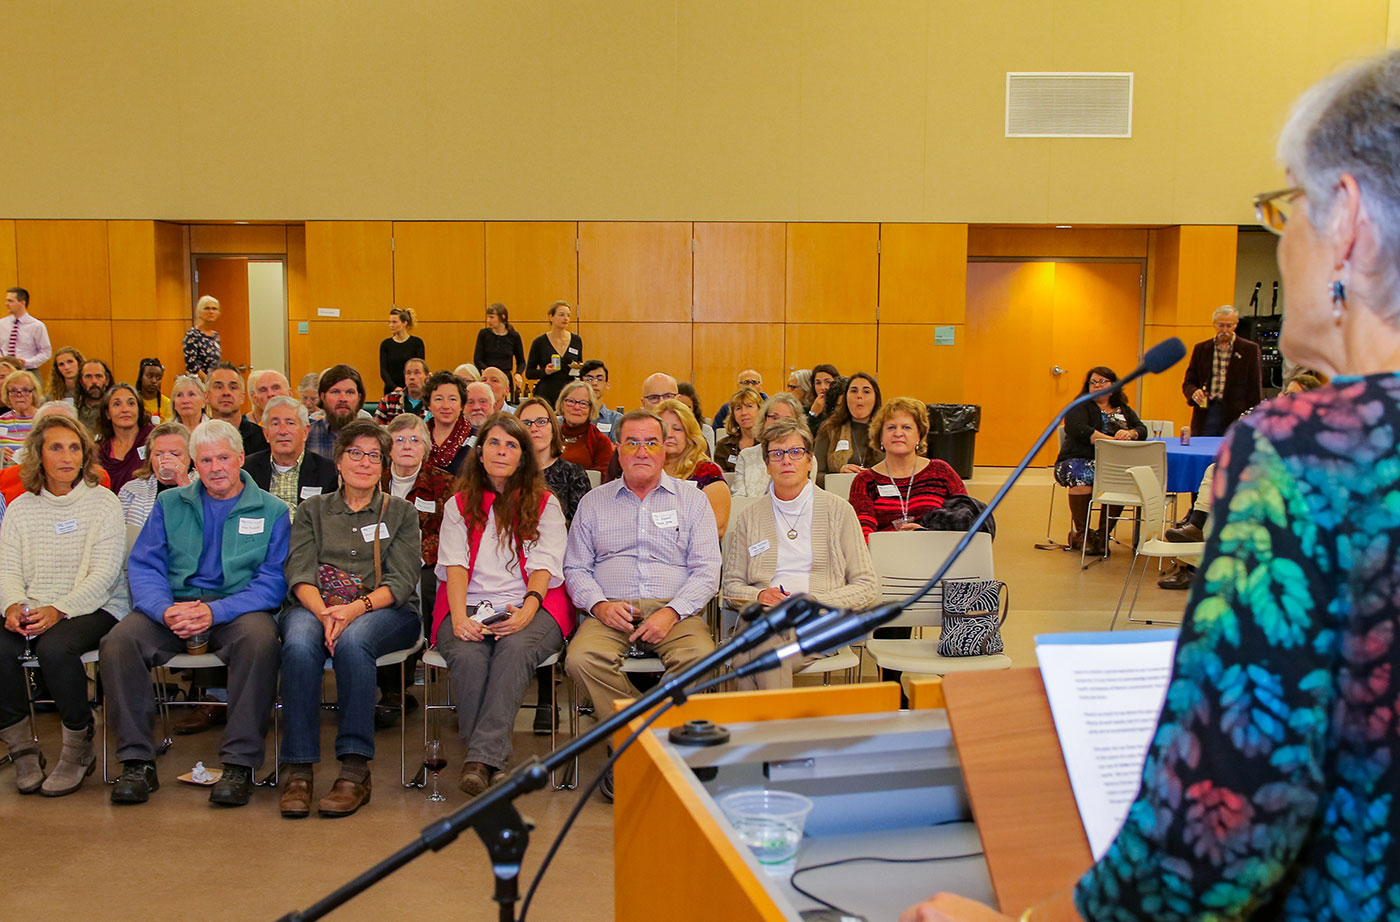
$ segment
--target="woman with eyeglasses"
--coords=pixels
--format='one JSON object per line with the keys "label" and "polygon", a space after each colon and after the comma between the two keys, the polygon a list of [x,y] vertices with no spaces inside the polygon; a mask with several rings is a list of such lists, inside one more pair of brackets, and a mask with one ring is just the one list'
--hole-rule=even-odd
{"label": "woman with eyeglasses", "polygon": [[9,409],[0,414],[0,462],[0,466],[8,466],[14,463],[14,454],[23,444],[33,425],[36,410],[44,398],[38,376],[31,371],[21,370],[10,373],[0,385],[0,396]]}
{"label": "woman with eyeglasses", "polygon": [[281,685],[284,715],[282,754],[284,781],[279,807],[284,818],[299,818],[310,814],[314,764],[320,761],[320,719],[324,664],[329,656],[334,668],[339,724],[334,751],[341,765],[338,777],[317,808],[323,817],[350,816],[370,800],[371,788],[369,761],[375,756],[374,711],[376,696],[376,658],[412,646],[422,633],[418,601],[422,555],[419,514],[414,505],[381,489],[393,446],[387,430],[370,420],[358,419],[340,429],[333,455],[341,480],[340,490],[303,499],[293,523],[286,572],[293,603],[279,619],[282,639]]}
{"label": "woman with eyeglasses", "polygon": [[676,399],[661,401],[655,411],[662,418],[665,454],[665,471],[673,477],[695,483],[705,495],[712,508],[720,537],[725,535],[731,504],[731,492],[720,467],[708,458],[703,435],[689,408]]}
{"label": "woman with eyeglasses", "polygon": [[98,460],[111,478],[111,489],[118,493],[146,461],[146,443],[152,428],[150,417],[135,388],[125,383],[116,383],[101,397],[98,438]]}
{"label": "woman with eyeglasses", "polygon": [[[761,442],[739,452],[731,488],[733,496],[762,496],[768,492],[771,479],[766,459],[763,455]],[[755,425],[760,432],[769,425],[780,419],[793,419],[806,426],[806,415],[797,399],[791,393],[776,393],[765,400],[759,411],[759,418]],[[809,475],[815,484],[816,467],[813,463],[808,465]]]}
{"label": "woman with eyeglasses", "polygon": [[[756,600],[767,609],[793,593],[809,593],[825,605],[858,610],[876,602],[880,585],[853,508],[844,500],[815,487],[811,480],[813,438],[803,419],[780,418],[762,426],[760,447],[771,479],[767,499],[751,503],[735,518],[724,562],[722,594],[728,605],[740,609]],[[807,656],[784,661],[779,668],[738,681],[739,690],[791,688],[794,675],[817,657]],[[791,630],[736,658],[735,666],[793,641]]]}
{"label": "woman with eyeglasses", "polygon": [[573,610],[563,589],[563,560],[567,539],[564,515],[556,498],[544,486],[530,438],[520,420],[508,414],[494,414],[483,423],[478,443],[455,486],[457,490],[444,515],[437,575],[447,586],[434,610],[433,641],[444,658],[466,753],[458,788],[469,797],[479,796],[510,762],[514,721],[529,682],[541,662],[558,652],[575,625]]}
{"label": "woman with eyeglasses", "polygon": [[516,415],[530,436],[531,447],[548,489],[559,501],[567,523],[571,522],[579,503],[591,488],[591,482],[584,467],[563,458],[564,446],[557,417],[552,408],[541,398],[532,397],[524,400],[516,410]]}
{"label": "woman with eyeglasses", "polygon": [[562,419],[561,437],[563,445],[562,458],[587,470],[606,471],[616,446],[595,424],[598,412],[598,402],[590,384],[580,381],[572,381],[562,388],[556,406],[559,415]]}
{"label": "woman with eyeglasses", "polygon": [[1095,449],[1093,443],[1101,439],[1128,440],[1146,440],[1147,430],[1121,390],[1110,393],[1109,388],[1117,379],[1116,373],[1107,366],[1095,366],[1087,374],[1079,395],[1091,393],[1100,394],[1095,399],[1070,411],[1064,419],[1064,445],[1057,458],[1054,471],[1056,481],[1066,488],[1072,524],[1067,543],[1072,550],[1083,548],[1087,556],[1105,556],[1107,552],[1107,522],[1122,512],[1122,506],[1106,506],[1101,512],[1099,528],[1087,533],[1087,518],[1093,490]]}
{"label": "woman with eyeglasses", "polygon": [[139,394],[154,424],[166,421],[173,421],[174,411],[171,399],[162,394],[161,387],[163,380],[164,368],[159,358],[145,358],[140,361],[138,373],[138,386]]}
{"label": "woman with eyeglasses", "polygon": [[824,486],[826,473],[856,473],[878,462],[882,456],[878,450],[871,447],[870,434],[870,420],[881,407],[882,399],[878,382],[872,374],[859,371],[850,377],[833,383],[838,395],[830,414],[815,433],[815,449],[819,484]]}
{"label": "woman with eyeglasses", "polygon": [[725,436],[716,443],[714,459],[724,472],[735,471],[740,452],[757,445],[757,430],[760,426],[760,409],[763,402],[758,391],[754,388],[744,387],[733,393],[728,404],[729,411],[724,421]]}
{"label": "woman with eyeglasses", "polygon": [[929,424],[927,409],[921,401],[907,397],[897,397],[886,403],[873,416],[870,426],[870,448],[883,454],[882,460],[859,473],[851,483],[849,499],[855,510],[865,537],[876,531],[919,530],[922,517],[930,511],[941,508],[950,496],[967,495],[966,487],[956,471],[945,462],[925,457]]}

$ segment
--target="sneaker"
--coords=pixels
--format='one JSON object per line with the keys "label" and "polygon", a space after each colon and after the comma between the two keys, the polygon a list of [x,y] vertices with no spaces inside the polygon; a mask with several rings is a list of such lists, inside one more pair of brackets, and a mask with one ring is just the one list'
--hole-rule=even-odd
{"label": "sneaker", "polygon": [[236,764],[224,763],[220,779],[214,784],[209,796],[209,803],[227,807],[237,807],[246,805],[250,799],[253,787],[252,768]]}
{"label": "sneaker", "polygon": [[123,762],[122,773],[112,787],[110,801],[115,804],[134,804],[145,803],[151,794],[160,787],[154,761],[132,760]]}

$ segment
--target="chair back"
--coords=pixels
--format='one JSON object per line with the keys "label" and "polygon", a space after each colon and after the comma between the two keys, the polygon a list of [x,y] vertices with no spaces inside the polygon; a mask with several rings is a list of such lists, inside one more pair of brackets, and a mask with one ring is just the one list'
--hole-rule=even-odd
{"label": "chair back", "polygon": [[1142,419],[1141,422],[1148,429],[1148,439],[1169,438],[1175,437],[1175,423],[1171,420],[1158,420]]}
{"label": "chair back", "polygon": [[586,473],[590,482],[591,489],[596,489],[602,484],[602,473],[596,470],[588,469]]}
{"label": "chair back", "polygon": [[850,488],[853,481],[857,475],[849,473],[830,473],[825,476],[824,488],[827,492],[849,501]]}
{"label": "chair back", "polygon": [[[878,532],[870,535],[869,547],[873,564],[880,581],[881,602],[895,601],[903,598],[923,584],[951,553],[962,536],[962,532],[922,531]],[[991,536],[983,531],[974,536],[963,556],[951,566],[945,578],[995,578]],[[942,613],[942,589],[940,585],[907,607],[902,615],[890,622],[890,626],[940,626]]]}
{"label": "chair back", "polygon": [[1128,473],[1134,482],[1136,490],[1141,498],[1142,522],[1139,535],[1138,548],[1142,548],[1149,539],[1161,539],[1165,528],[1165,494],[1161,484],[1152,468],[1144,465],[1129,468]]}
{"label": "chair back", "polygon": [[[728,521],[731,527],[742,512],[755,502],[767,499],[767,494],[756,497],[731,495]],[[727,551],[730,535],[733,530],[732,527],[726,529],[725,535],[721,537],[720,541],[722,560]]]}
{"label": "chair back", "polygon": [[[1137,493],[1137,485],[1127,471],[1134,466],[1149,466],[1162,484],[1166,482],[1166,446],[1164,442],[1100,439],[1095,441],[1095,467],[1093,493],[1095,501],[1105,494],[1131,497]],[[1116,496],[1113,503],[1121,504]]]}
{"label": "chair back", "polygon": [[737,472],[730,471],[723,474],[725,482],[732,488],[738,478]]}

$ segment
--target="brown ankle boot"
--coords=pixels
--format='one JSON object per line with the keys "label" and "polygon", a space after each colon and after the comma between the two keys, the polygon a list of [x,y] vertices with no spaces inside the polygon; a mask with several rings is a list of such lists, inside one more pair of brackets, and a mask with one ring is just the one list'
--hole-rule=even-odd
{"label": "brown ankle boot", "polygon": [[31,794],[39,790],[45,780],[44,770],[46,763],[44,755],[29,733],[29,724],[27,720],[22,720],[8,727],[0,730],[0,740],[6,744],[16,770],[16,782],[20,794]]}
{"label": "brown ankle boot", "polygon": [[62,726],[62,746],[60,758],[54,770],[43,782],[40,792],[43,796],[56,797],[73,793],[80,787],[84,779],[93,772],[96,764],[93,749],[94,726],[90,723],[85,728],[77,730]]}
{"label": "brown ankle boot", "polygon": [[1071,518],[1071,528],[1067,541],[1070,550],[1077,550],[1081,548],[1085,539],[1086,525],[1089,507],[1091,500],[1091,494],[1079,494],[1069,493],[1068,500]]}

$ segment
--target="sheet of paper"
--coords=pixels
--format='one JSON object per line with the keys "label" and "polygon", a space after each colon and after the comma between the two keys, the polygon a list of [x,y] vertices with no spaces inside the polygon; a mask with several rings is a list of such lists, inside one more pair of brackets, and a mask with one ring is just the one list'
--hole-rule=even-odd
{"label": "sheet of paper", "polygon": [[1176,630],[1148,630],[1131,632],[1037,635],[1036,653],[1074,795],[1094,859],[1100,859],[1114,839],[1138,793],[1146,752],[1155,731],[1170,677],[1177,636]]}

